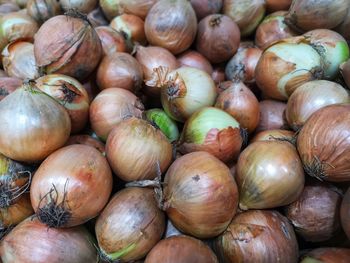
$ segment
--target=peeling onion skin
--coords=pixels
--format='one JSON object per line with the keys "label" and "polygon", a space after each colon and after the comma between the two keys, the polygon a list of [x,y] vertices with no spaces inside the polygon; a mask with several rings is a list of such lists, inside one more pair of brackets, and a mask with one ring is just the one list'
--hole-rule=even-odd
{"label": "peeling onion skin", "polygon": [[348,238],[350,239],[350,189],[349,187],[345,194],[342,201],[340,213],[342,227]]}
{"label": "peeling onion skin", "polygon": [[0,77],[0,101],[6,97],[8,95],[13,92],[22,85],[22,81],[20,79],[11,77]]}
{"label": "peeling onion skin", "polygon": [[175,236],[164,239],[159,242],[150,252],[147,256],[144,262],[147,263],[206,263],[218,263],[216,255],[212,252],[210,248],[201,241],[189,236],[182,235],[180,236]]}
{"label": "peeling onion skin", "polygon": [[348,60],[342,64],[340,66],[340,70],[344,80],[345,80],[347,87],[350,88],[350,59]]}
{"label": "peeling onion skin", "polygon": [[350,122],[350,104],[335,104],[323,108],[314,113],[306,122],[300,132],[297,139],[297,148],[300,156],[303,162],[304,168],[307,174],[320,179],[333,182],[339,182],[350,181],[350,163],[348,157],[350,153],[350,132],[349,128]]}
{"label": "peeling onion skin", "polygon": [[1,258],[3,263],[15,263],[19,262],[34,263],[44,263],[48,262],[55,263],[84,263],[88,262],[94,263],[98,263],[98,256],[90,234],[86,229],[80,226],[79,227],[64,229],[49,228],[45,225],[39,222],[37,218],[33,217],[29,217],[13,229],[3,240],[0,245],[0,250]]}
{"label": "peeling onion skin", "polygon": [[280,262],[289,263],[298,263],[298,243],[293,228],[285,217],[276,211],[253,210],[241,213],[236,216],[230,224],[226,231],[215,240],[214,249],[222,263],[240,262],[249,263],[276,263]]}
{"label": "peeling onion skin", "polygon": [[42,23],[54,16],[59,15],[62,13],[60,2],[56,0],[29,0],[26,5],[27,13],[37,21],[40,23]]}
{"label": "peeling onion skin", "polygon": [[286,103],[274,100],[263,100],[259,102],[260,114],[260,121],[257,128],[256,127],[256,132],[260,131],[276,129],[283,129],[286,125],[284,121],[283,115],[287,105]]}
{"label": "peeling onion skin", "polygon": [[[206,152],[193,152],[185,155],[177,159],[170,167],[165,175],[164,184],[164,208],[168,216],[176,228],[182,232],[198,238],[208,238],[216,236],[224,231],[232,219],[236,212],[238,199],[238,194],[237,187],[228,167],[215,157]],[[225,209],[221,208],[225,205]]]}
{"label": "peeling onion skin", "polygon": [[241,153],[237,162],[235,177],[240,194],[240,203],[239,205],[242,210],[255,209],[267,209],[287,205],[297,200],[303,190],[305,178],[302,163],[294,146],[288,142],[272,141],[259,141],[251,144]]}
{"label": "peeling onion skin", "polygon": [[295,136],[294,132],[288,130],[276,129],[274,130],[267,130],[256,133],[256,135],[251,139],[250,143],[256,142],[259,141],[267,141],[284,140],[288,141],[293,142]]}
{"label": "peeling onion skin", "polygon": [[303,257],[301,262],[299,263],[312,263],[325,262],[334,263],[332,262],[341,263],[348,263],[348,262],[350,255],[350,249],[346,248],[339,248],[328,247],[324,248],[318,248],[311,251],[304,256]]}
{"label": "peeling onion skin", "polygon": [[[130,187],[122,190],[113,196],[111,200],[96,221],[95,230],[99,246],[102,251],[108,258],[122,262],[128,262],[142,258],[160,241],[165,229],[165,217],[162,211],[157,207],[157,203],[154,196],[154,191],[150,189],[135,187]],[[120,254],[115,256],[112,254]]]}

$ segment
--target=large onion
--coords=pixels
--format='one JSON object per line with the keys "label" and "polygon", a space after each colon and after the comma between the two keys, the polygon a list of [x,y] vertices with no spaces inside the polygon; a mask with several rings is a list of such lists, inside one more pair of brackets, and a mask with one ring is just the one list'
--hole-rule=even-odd
{"label": "large onion", "polygon": [[276,129],[281,129],[285,127],[284,117],[283,117],[287,104],[285,103],[273,100],[263,100],[259,102],[260,114],[260,121],[256,130],[256,131],[260,131]]}
{"label": "large onion", "polygon": [[88,13],[94,9],[98,1],[99,0],[60,0],[60,3],[64,11],[67,11],[71,9],[74,9],[82,13]]}
{"label": "large onion", "polygon": [[139,17],[135,15],[127,14],[123,14],[121,15],[116,17],[111,21],[110,26],[115,30],[122,33],[125,37],[134,43],[138,43],[145,44],[147,43],[146,37],[144,29],[144,21]]}
{"label": "large onion", "polygon": [[350,131],[349,127],[350,123],[350,104],[339,104],[324,107],[313,114],[304,125],[299,134],[297,140],[297,148],[304,165],[305,171],[311,176],[325,180],[337,182],[350,180],[350,164],[348,156],[350,153],[350,140],[349,142]]}
{"label": "large onion", "polygon": [[248,211],[240,214],[235,217],[225,232],[216,239],[215,244],[215,249],[222,263],[240,262],[249,263],[275,263],[279,262],[288,263],[298,263],[298,244],[293,229],[288,220],[276,211],[269,211],[257,210],[255,211]]}
{"label": "large onion", "polygon": [[168,215],[174,226],[184,233],[200,238],[207,238],[216,236],[224,231],[232,219],[237,209],[238,196],[237,187],[228,167],[215,157],[206,152],[194,152],[183,156],[177,159],[170,167],[165,175],[164,184],[164,207]]}
{"label": "large onion", "polygon": [[181,66],[193,67],[199,69],[200,69],[206,72],[210,75],[213,73],[213,68],[209,61],[201,54],[199,52],[192,50],[187,50],[187,51],[179,55],[177,59]]}
{"label": "large onion", "polygon": [[107,203],[112,190],[112,174],[109,166],[106,160],[100,152],[91,146],[77,144],[64,147],[51,154],[40,166],[36,172],[30,188],[31,202],[36,214],[40,221],[51,227],[70,227],[82,224],[94,217],[98,215]]}
{"label": "large onion", "polygon": [[116,52],[126,52],[128,49],[126,41],[123,35],[115,30],[108,26],[100,26],[95,28],[96,32],[100,38],[104,55],[111,55]]}
{"label": "large onion", "polygon": [[26,5],[27,13],[37,21],[42,23],[54,16],[61,14],[61,7],[59,1],[55,0],[29,0]]}
{"label": "large onion", "polygon": [[336,248],[328,247],[326,248],[321,248],[315,249],[311,251],[304,256],[303,257],[301,262],[299,263],[314,263],[325,262],[334,263],[348,263],[348,262],[350,255],[350,249],[344,248]]}
{"label": "large onion", "polygon": [[236,179],[240,194],[240,208],[245,210],[248,209],[260,209],[273,208],[289,204],[297,200],[303,189],[304,185],[304,173],[301,161],[294,146],[287,142],[273,141],[259,141],[251,144],[243,151],[239,157],[236,168]]}
{"label": "large onion", "polygon": [[196,15],[189,1],[187,0],[163,0],[155,3],[147,15],[145,22],[145,31],[148,42],[152,45],[166,48],[174,54],[178,54],[189,48],[193,42],[195,38],[197,30],[197,20]]}
{"label": "large onion", "polygon": [[341,218],[341,222],[343,229],[345,232],[348,238],[350,239],[350,188],[349,188],[344,196],[342,201],[340,214]]}
{"label": "large onion", "polygon": [[8,95],[13,92],[22,85],[22,81],[21,80],[17,78],[5,77],[0,77],[0,101]]}
{"label": "large onion", "polygon": [[144,189],[136,187],[132,187],[121,190],[113,197],[96,221],[95,229],[99,247],[104,256],[110,260],[121,262],[128,262],[143,258],[157,243],[162,237],[165,227],[165,220],[164,215],[161,210],[157,207],[157,203],[155,199],[153,190],[149,189]]}

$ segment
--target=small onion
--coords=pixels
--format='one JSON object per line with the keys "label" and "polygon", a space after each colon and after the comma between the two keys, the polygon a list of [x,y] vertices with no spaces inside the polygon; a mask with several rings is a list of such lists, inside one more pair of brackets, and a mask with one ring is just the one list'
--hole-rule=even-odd
{"label": "small onion", "polygon": [[108,26],[98,26],[100,27],[95,27],[96,32],[98,35],[101,41],[104,56],[105,55],[111,55],[116,52],[126,52],[128,49],[126,41],[123,35],[115,30]]}
{"label": "small onion", "polygon": [[345,81],[347,86],[348,86],[349,89],[350,85],[350,59],[340,65],[340,70],[343,77]]}
{"label": "small onion", "polygon": [[285,10],[288,10],[293,0],[266,0],[266,7],[267,11],[271,13],[273,12]]}
{"label": "small onion", "polygon": [[146,44],[147,41],[146,38],[144,27],[144,21],[139,17],[135,15],[127,14],[123,14],[121,15],[116,17],[111,21],[110,26],[111,27],[115,30],[122,33],[126,38],[131,40],[133,42],[142,44]]}
{"label": "small onion", "polygon": [[[61,6],[59,1],[55,0],[29,0],[27,3],[26,7],[28,15],[29,15],[37,21],[41,23],[44,22],[54,16],[61,14]],[[61,0],[61,4],[63,1]]]}
{"label": "small onion", "polygon": [[22,81],[21,80],[17,78],[7,77],[0,77],[0,101],[6,97],[8,95],[13,92],[22,85]]}
{"label": "small onion", "polygon": [[335,182],[350,181],[350,163],[348,160],[348,154],[350,154],[350,142],[348,138],[350,135],[350,129],[348,128],[350,124],[350,104],[336,104],[334,105],[326,106],[315,112],[306,122],[298,135],[297,142],[297,146],[299,154],[303,162],[306,173],[314,177],[329,181]]}
{"label": "small onion", "polygon": [[178,54],[189,48],[195,39],[197,28],[197,20],[196,15],[189,1],[187,0],[165,0],[161,1],[157,1],[150,10],[145,21],[145,31],[148,42],[154,46],[159,46],[167,49],[174,54]]}
{"label": "small onion", "polygon": [[276,129],[274,130],[270,130],[262,131],[258,133],[251,139],[251,143],[259,141],[266,141],[277,140],[288,141],[292,142],[295,140],[295,136],[294,132],[286,130]]}
{"label": "small onion", "polygon": [[260,114],[260,121],[256,130],[256,131],[260,131],[285,128],[284,127],[286,126],[283,115],[287,105],[286,103],[281,102],[273,100],[263,100],[259,102]]}
{"label": "small onion", "polygon": [[166,174],[164,180],[164,208],[175,227],[184,233],[200,238],[207,238],[217,236],[226,229],[236,212],[238,199],[238,194],[237,187],[228,167],[214,156],[206,152],[194,152],[183,156],[179,158],[171,165]]}
{"label": "small onion", "polygon": [[91,146],[75,144],[61,148],[52,154],[40,165],[33,178],[32,183],[30,188],[31,202],[38,218],[45,224],[50,227],[70,227],[82,224],[94,217],[98,215],[107,203],[112,190],[112,174],[109,166],[106,160],[100,152]]}
{"label": "small onion", "polygon": [[350,239],[350,188],[349,188],[344,196],[342,201],[340,213],[341,221],[342,226],[344,231],[349,239]]}
{"label": "small onion", "polygon": [[251,34],[255,29],[263,18],[265,14],[265,0],[225,0],[223,7],[223,13],[232,18],[236,22],[240,29],[242,36],[247,36]]}
{"label": "small onion", "polygon": [[160,241],[151,251],[147,256],[144,263],[177,263],[179,262],[184,263],[218,263],[216,255],[212,252],[210,248],[201,241],[197,239],[187,236],[174,236]]}
{"label": "small onion", "polygon": [[235,118],[239,123],[241,127],[246,129],[249,133],[253,132],[259,123],[260,118],[259,103],[257,99],[251,90],[240,81],[235,81],[231,83],[229,88],[220,93],[216,101],[215,107],[219,108],[225,111]]}
{"label": "small onion", "polygon": [[251,209],[262,209],[273,208],[289,204],[297,200],[303,189],[304,185],[304,173],[302,163],[294,146],[287,142],[273,141],[259,141],[251,144],[240,154],[236,168],[236,179],[240,194],[240,208],[244,210]]}
{"label": "small onion", "polygon": [[121,190],[113,197],[96,221],[95,230],[100,250],[106,258],[113,261],[128,262],[143,258],[157,243],[162,237],[165,227],[165,217],[162,211],[157,207],[157,203],[155,199],[153,190],[134,187]]}
{"label": "small onion", "polygon": [[154,127],[146,121],[132,117],[121,122],[114,127],[107,138],[106,147],[106,152],[109,163],[116,175],[125,181],[130,181],[150,179],[154,179],[157,175],[157,166],[159,165],[160,171],[162,172],[166,171],[172,160],[172,147],[170,143],[163,133]]}
{"label": "small onion", "polygon": [[105,16],[104,15],[102,10],[100,6],[99,6],[96,8],[87,15],[87,17],[92,25],[93,27],[106,26],[109,24],[109,23]]}
{"label": "small onion", "polygon": [[59,1],[64,11],[67,11],[71,9],[74,9],[82,13],[88,13],[92,11],[95,7],[98,1],[99,0],[61,0]]}
{"label": "small onion", "polygon": [[300,263],[317,263],[321,262],[338,263],[348,263],[348,262],[350,255],[350,249],[344,248],[334,248],[329,247],[325,248],[318,248],[311,251],[305,255]]}
{"label": "small onion", "polygon": [[131,91],[135,91],[140,89],[142,84],[143,76],[142,68],[135,58],[129,54],[122,52],[116,52],[112,54],[104,57],[101,62],[98,68],[96,81],[100,89],[105,89],[115,87],[126,89]]}
{"label": "small onion", "polygon": [[216,14],[220,13],[221,10],[223,5],[223,0],[190,0],[192,6],[196,14],[198,20],[200,20],[207,16],[212,14]]}
{"label": "small onion", "polygon": [[65,145],[66,146],[74,144],[80,144],[87,145],[91,146],[95,148],[99,151],[104,155],[105,153],[105,145],[99,140],[89,135],[83,134],[79,135],[74,135],[70,136],[68,140]]}
{"label": "small onion", "polygon": [[266,262],[273,263],[271,262],[298,263],[298,245],[296,237],[292,227],[285,217],[275,211],[269,211],[257,210],[255,211],[248,211],[237,215],[233,220],[225,232],[216,239],[214,246],[221,263],[242,262],[247,263]]}
{"label": "small onion", "polygon": [[0,15],[2,15],[13,12],[16,12],[20,10],[19,6],[15,3],[7,2],[0,2]]}
{"label": "small onion", "polygon": [[202,70],[206,72],[210,75],[213,73],[213,68],[209,61],[200,53],[196,51],[192,50],[188,50],[178,56],[177,59],[180,64],[180,66],[184,67],[184,66],[196,68]]}
{"label": "small onion", "polygon": [[104,90],[98,94],[91,104],[89,111],[90,111],[90,120],[91,126],[94,131],[98,137],[105,141],[108,135],[115,125],[119,123],[127,117],[130,116],[134,116],[138,118],[141,118],[144,107],[140,100],[131,92],[127,90],[118,88],[110,88]]}
{"label": "small onion", "polygon": [[350,96],[347,90],[337,83],[325,80],[317,80],[313,81],[307,82],[299,87],[290,97],[288,101],[285,113],[286,113],[286,118],[290,127],[296,131],[300,129],[311,115],[318,110],[328,105],[340,103],[350,103]]}

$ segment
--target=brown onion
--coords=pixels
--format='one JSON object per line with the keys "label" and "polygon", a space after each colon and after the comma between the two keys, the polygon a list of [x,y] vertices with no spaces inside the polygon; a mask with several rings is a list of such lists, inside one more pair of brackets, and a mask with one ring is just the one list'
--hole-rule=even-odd
{"label": "brown onion", "polygon": [[121,52],[116,52],[112,54],[104,57],[101,62],[98,68],[96,81],[100,89],[105,89],[115,87],[126,89],[132,91],[140,90],[143,78],[143,74],[141,66],[134,57],[129,54]]}
{"label": "brown onion", "polygon": [[350,163],[347,156],[350,154],[350,142],[348,139],[350,131],[349,127],[350,123],[350,104],[336,104],[334,105],[326,106],[315,112],[306,122],[298,135],[297,142],[297,146],[299,154],[303,162],[306,173],[314,177],[329,181],[335,182],[350,181]]}
{"label": "brown onion", "polygon": [[108,135],[115,125],[123,121],[127,117],[134,116],[141,119],[144,108],[142,103],[134,94],[127,90],[118,88],[110,88],[104,90],[100,93],[96,97],[91,104],[90,109],[90,120],[91,126],[94,131],[98,137],[105,141]]}
{"label": "brown onion", "polygon": [[[44,22],[52,17],[53,17],[62,13],[61,8],[60,2],[56,0],[29,0],[27,3],[26,7],[28,15],[29,15],[37,21],[41,23]],[[61,4],[63,1],[61,0]]]}
{"label": "brown onion", "polygon": [[212,252],[210,248],[201,241],[192,237],[186,236],[174,236],[160,241],[151,251],[147,256],[144,263],[198,263],[218,263],[216,255]]}
{"label": "brown onion", "polygon": [[223,5],[223,0],[190,0],[192,6],[196,14],[198,20],[200,20],[205,17],[212,14],[216,14],[220,13],[221,10]]}
{"label": "brown onion", "polygon": [[146,44],[147,42],[144,27],[144,21],[139,17],[135,15],[127,14],[123,14],[121,15],[116,17],[111,21],[110,26],[111,27],[115,30],[122,33],[126,38],[131,40],[133,42],[142,44]]}
{"label": "brown onion", "polygon": [[196,41],[196,49],[203,55],[212,63],[220,63],[228,60],[235,54],[238,49],[240,40],[240,31],[236,23],[229,17],[225,15],[218,14],[214,14],[206,17],[200,21],[198,25],[198,29]]}
{"label": "brown onion", "polygon": [[1,1],[0,6],[0,15],[2,15],[13,12],[19,11],[20,9],[18,5],[14,3],[8,2],[2,3]]}
{"label": "brown onion", "polygon": [[3,263],[21,262],[32,263],[41,263],[45,262],[58,263],[75,263],[98,262],[98,258],[91,234],[84,227],[79,227],[64,229],[49,228],[34,217],[29,217],[24,221],[13,229],[4,239],[0,245],[0,254]]}
{"label": "brown onion", "polygon": [[200,69],[206,72],[211,76],[213,72],[213,68],[209,61],[200,53],[196,51],[192,50],[188,50],[178,56],[177,59],[180,64],[180,66],[194,67],[195,68]]}
{"label": "brown onion", "polygon": [[100,152],[91,146],[75,144],[61,148],[49,156],[40,166],[36,172],[31,184],[30,191],[32,205],[40,221],[51,227],[70,227],[82,224],[99,214],[107,203],[112,190],[112,174],[109,166],[106,160]]}
{"label": "brown onion", "polygon": [[104,155],[105,153],[105,145],[99,140],[89,135],[83,134],[79,134],[81,135],[74,135],[70,136],[68,140],[65,145],[66,146],[74,144],[80,144],[87,145],[91,146],[95,148],[99,151]]}
{"label": "brown onion", "polygon": [[350,59],[348,60],[342,64],[340,66],[340,70],[343,77],[345,81],[347,86],[348,86],[349,89],[350,86]]}
{"label": "brown onion", "polygon": [[120,52],[127,52],[128,49],[126,41],[123,35],[112,28],[108,26],[98,26],[100,27],[95,27],[96,32],[98,35],[101,41],[104,56],[105,55],[112,55],[113,53]]}
{"label": "brown onion", "polygon": [[125,181],[130,181],[150,179],[156,178],[158,164],[161,172],[165,171],[171,163],[172,159],[172,147],[168,140],[162,132],[154,127],[146,121],[132,117],[121,122],[114,127],[107,138],[106,147],[106,152],[109,163],[116,175]]}
{"label": "brown onion", "polygon": [[225,67],[223,66],[217,66],[213,68],[212,79],[214,80],[215,84],[219,84],[221,82],[225,81]]}
{"label": "brown onion", "polygon": [[223,13],[230,17],[236,22],[240,29],[242,36],[247,36],[251,34],[255,29],[263,18],[265,14],[265,0],[248,0],[250,1],[242,0],[224,0]]}
{"label": "brown onion", "polygon": [[308,82],[300,86],[290,97],[287,104],[286,111],[286,118],[290,127],[296,131],[300,129],[311,115],[318,110],[328,105],[340,103],[350,103],[350,96],[347,90],[337,83],[325,80],[317,80]]}
{"label": "brown onion", "polygon": [[214,246],[221,263],[241,262],[248,263],[270,263],[274,262],[293,263],[298,263],[298,245],[296,237],[292,227],[285,217],[275,211],[269,211],[257,210],[255,211],[248,211],[237,215],[233,220],[225,232],[216,239]]}
{"label": "brown onion", "polygon": [[340,213],[341,221],[342,226],[344,231],[349,239],[350,239],[350,189],[349,187],[344,196],[342,201]]}
{"label": "brown onion", "polygon": [[22,85],[22,81],[21,80],[17,78],[7,77],[0,77],[0,101],[8,95],[13,92]]}
{"label": "brown onion", "polygon": [[60,0],[60,3],[64,11],[67,11],[71,9],[74,9],[82,13],[88,13],[92,11],[96,6],[98,2],[98,0]]}
{"label": "brown onion", "polygon": [[236,168],[236,179],[240,194],[240,208],[244,210],[251,209],[261,209],[274,208],[292,203],[297,200],[303,189],[304,185],[304,173],[302,163],[294,146],[288,142],[272,141],[259,141],[251,144],[240,154]]}
{"label": "brown onion", "polygon": [[123,189],[113,196],[111,200],[96,221],[95,230],[100,250],[106,258],[113,261],[128,262],[143,258],[158,242],[162,237],[165,227],[165,217],[162,211],[157,207],[157,203],[154,196],[154,191],[151,189],[145,189],[137,187],[133,187]]}
{"label": "brown onion", "polygon": [[250,89],[246,86],[240,81],[231,82],[231,84],[229,88],[220,93],[216,101],[215,107],[219,108],[225,111],[235,118],[239,123],[241,127],[246,129],[250,134],[254,131],[258,124],[260,119],[259,103],[257,99]]}
{"label": "brown onion", "polygon": [[320,262],[339,263],[348,263],[348,262],[350,255],[350,249],[344,248],[336,248],[328,247],[326,248],[318,248],[313,250],[309,252],[304,256],[303,257],[301,262],[299,263],[316,263]]}
{"label": "brown onion", "polygon": [[259,141],[263,141],[280,140],[285,141],[294,142],[295,138],[295,136],[294,132],[286,130],[278,129],[274,129],[276,130],[268,130],[259,132],[251,139],[251,143]]}
{"label": "brown onion", "polygon": [[288,10],[293,0],[266,0],[266,7],[267,11],[271,13],[273,12],[285,10]]}
{"label": "brown onion", "polygon": [[195,39],[197,28],[197,20],[196,15],[189,1],[187,0],[164,0],[156,2],[150,10],[145,20],[145,31],[148,42],[154,46],[159,46],[167,49],[174,54],[178,54],[189,48]]}
{"label": "brown onion", "polygon": [[179,158],[171,165],[166,174],[164,180],[164,207],[167,214],[174,226],[184,233],[200,238],[207,238],[216,236],[224,231],[232,219],[236,212],[238,199],[237,187],[228,167],[214,156],[206,152],[194,152],[183,156]]}
{"label": "brown onion", "polygon": [[347,41],[350,41],[350,31],[348,29],[350,26],[350,8],[349,6],[347,14],[342,23],[339,24],[334,30],[341,34]]}
{"label": "brown onion", "polygon": [[40,28],[35,36],[34,45],[34,50],[37,66],[41,68],[44,73],[49,74],[57,73],[67,75],[75,78],[81,81],[87,77],[95,68],[99,63],[102,53],[102,48],[101,43],[97,34],[86,18],[81,18],[74,11],[68,15],[62,15],[56,16],[46,21]]}
{"label": "brown onion", "polygon": [[273,100],[263,100],[259,102],[260,114],[260,121],[257,128],[256,127],[256,131],[260,131],[285,128],[284,127],[286,126],[286,122],[284,121],[284,117],[283,117],[287,104],[285,103]]}
{"label": "brown onion", "polygon": [[105,17],[103,12],[100,6],[99,6],[96,8],[87,15],[87,17],[92,25],[94,27],[103,26],[107,26],[109,23],[106,17]]}

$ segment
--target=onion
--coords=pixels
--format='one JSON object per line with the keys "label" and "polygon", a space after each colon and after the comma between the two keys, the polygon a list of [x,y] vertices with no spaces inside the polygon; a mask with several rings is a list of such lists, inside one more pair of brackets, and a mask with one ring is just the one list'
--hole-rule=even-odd
{"label": "onion", "polygon": [[54,151],[64,145],[68,138],[71,130],[71,124],[67,111],[53,99],[35,87],[31,82],[24,85],[3,99],[0,104],[0,123],[5,124],[0,126],[0,152],[12,159],[27,162],[34,162],[41,161]]}
{"label": "onion", "polygon": [[350,164],[347,157],[350,152],[349,130],[348,126],[350,125],[350,104],[335,104],[323,108],[314,113],[307,121],[299,133],[297,140],[297,146],[299,154],[303,162],[306,173],[314,177],[329,181],[335,182],[350,181]]}
{"label": "onion", "polygon": [[155,199],[153,190],[149,189],[144,189],[136,187],[131,187],[119,191],[111,200],[98,218],[95,227],[98,243],[101,251],[106,258],[113,261],[129,262],[143,258],[162,237],[165,227],[165,217],[161,210],[157,207],[157,203]]}
{"label": "onion", "polygon": [[346,15],[349,4],[348,0],[306,0],[294,0],[291,5],[289,11],[288,15],[286,17],[288,23],[296,29],[300,31],[306,31],[320,28],[325,29],[330,29],[335,27],[341,23],[344,19]]}
{"label": "onion", "polygon": [[216,14],[220,13],[221,10],[223,5],[223,0],[190,0],[192,6],[196,14],[198,20],[200,20],[207,16],[212,14]]}
{"label": "onion", "polygon": [[349,89],[350,85],[350,59],[340,65],[340,70],[343,77],[345,81],[347,86],[348,86]]}
{"label": "onion", "polygon": [[231,83],[229,88],[220,93],[216,101],[215,107],[219,108],[225,111],[235,118],[239,123],[241,127],[246,129],[250,134],[254,131],[258,124],[260,119],[259,103],[257,99],[250,89],[244,85],[241,81],[235,81]]}
{"label": "onion", "polygon": [[96,8],[87,15],[88,19],[92,25],[94,27],[103,26],[107,26],[109,23],[106,17],[105,17],[103,12],[100,6],[99,6]]}
{"label": "onion", "polygon": [[210,249],[210,248],[201,241],[197,239],[187,236],[174,236],[160,241],[151,251],[147,256],[144,263],[176,263],[180,262],[185,263],[195,262],[206,263],[218,263],[217,257],[215,255]]}
{"label": "onion", "polygon": [[266,0],[266,5],[267,11],[271,13],[274,12],[284,10],[288,10],[293,0]]}
{"label": "onion", "polygon": [[175,227],[184,233],[200,238],[207,238],[217,236],[226,229],[236,212],[238,199],[237,187],[228,167],[212,155],[206,152],[194,152],[183,156],[174,161],[166,173],[164,180],[164,208]]}
{"label": "onion", "polygon": [[66,108],[71,120],[71,132],[76,133],[82,130],[86,125],[88,120],[89,108],[89,99],[88,94],[83,85],[73,78],[64,75],[58,74],[50,74],[42,77],[36,80],[36,86],[45,93],[49,95]]}
{"label": "onion", "polygon": [[279,11],[266,16],[261,23],[257,28],[255,36],[255,44],[260,48],[264,50],[273,44],[277,42],[282,39],[292,37],[298,34],[286,24],[285,19],[286,11]]}
{"label": "onion", "polygon": [[256,131],[260,131],[284,128],[285,124],[283,116],[285,110],[287,105],[286,103],[281,102],[273,100],[263,100],[259,102],[260,114],[260,121],[257,128],[256,127]]}
{"label": "onion", "polygon": [[269,211],[258,210],[254,211],[248,211],[240,214],[235,217],[225,232],[216,239],[215,244],[215,249],[222,263],[237,262],[253,263],[260,262],[275,262],[294,263],[298,262],[298,244],[293,229],[288,220],[276,211]]}
{"label": "onion", "polygon": [[17,4],[9,2],[6,2],[2,3],[1,1],[0,6],[0,15],[2,15],[13,12],[16,12],[20,10],[19,6]]}
{"label": "onion", "polygon": [[223,66],[217,66],[213,68],[212,79],[214,80],[215,84],[219,84],[221,82],[225,81],[225,67]]}
{"label": "onion", "polygon": [[166,171],[172,160],[172,146],[165,136],[161,132],[146,121],[132,117],[121,122],[112,129],[107,139],[106,146],[106,152],[109,163],[116,175],[125,181],[130,181],[150,179],[154,179],[157,174],[157,169],[158,164],[162,172]]}
{"label": "onion", "polygon": [[195,39],[197,28],[197,22],[196,15],[189,1],[187,0],[164,0],[156,2],[149,12],[145,20],[145,31],[148,42],[154,46],[159,46],[167,49],[174,54],[178,54],[189,48]]}
{"label": "onion", "polygon": [[88,13],[92,11],[95,7],[98,1],[99,0],[60,0],[60,3],[64,11],[67,11],[71,9],[74,9],[82,13]]}
{"label": "onion", "polygon": [[220,63],[226,61],[232,57],[236,52],[239,46],[240,38],[240,31],[236,23],[229,17],[224,15],[218,14],[214,14],[206,17],[199,22],[198,27],[198,31],[196,41],[196,47],[199,52],[207,58],[210,62],[215,63]]}
{"label": "onion", "polygon": [[178,148],[181,153],[184,154],[196,151],[205,151],[210,153],[222,161],[227,162],[237,159],[241,148],[244,142],[244,138],[241,134],[240,125],[234,117],[222,110],[212,107],[205,107],[192,114],[191,116],[186,122],[181,135]]}
{"label": "onion", "polygon": [[344,197],[342,201],[340,213],[341,221],[342,226],[344,231],[349,239],[350,239],[350,188],[349,188],[344,196]]}
{"label": "onion", "polygon": [[303,167],[295,147],[289,143],[277,141],[259,141],[251,144],[243,151],[239,157],[236,168],[236,176],[235,176],[240,194],[240,203],[239,205],[242,210],[253,209],[261,209],[274,208],[292,203],[298,199],[304,187],[304,174]]}
{"label": "onion", "polygon": [[115,125],[119,123],[129,116],[134,116],[141,119],[144,108],[143,104],[141,102],[134,94],[127,90],[118,88],[110,88],[104,90],[100,93],[96,97],[91,104],[90,109],[90,120],[91,126],[94,131],[98,137],[105,141],[108,135]]}
{"label": "onion", "polygon": [[108,26],[100,26],[95,28],[96,32],[98,35],[101,41],[103,53],[105,55],[112,55],[113,53],[120,52],[127,52],[128,48],[127,43],[123,35],[115,30]]}
{"label": "onion", "polygon": [[105,89],[115,87],[126,89],[131,91],[135,91],[140,89],[142,84],[143,76],[142,68],[135,58],[129,54],[121,52],[116,52],[112,54],[103,58],[98,68],[96,81],[100,89]]}
{"label": "onion", "polygon": [[123,33],[123,35],[127,37],[126,38],[132,40],[130,41],[140,43],[142,44],[146,44],[147,42],[144,27],[144,21],[139,17],[135,15],[127,14],[123,14],[121,15],[116,17],[111,21],[110,26],[117,31]]}
{"label": "onion", "polygon": [[7,77],[0,77],[0,101],[8,95],[13,92],[22,85],[22,81],[21,80],[17,78]]}
{"label": "onion", "polygon": [[341,34],[347,41],[350,41],[350,31],[348,29],[350,26],[350,6],[349,6],[347,14],[342,23],[339,24],[334,30]]}
{"label": "onion", "polygon": [[85,79],[95,68],[99,62],[102,52],[101,43],[98,36],[93,28],[89,23],[86,17],[82,17],[74,11],[66,15],[62,15],[56,16],[46,21],[40,28],[35,36],[34,45],[34,51],[37,64],[45,74],[49,74],[58,73],[70,76],[80,80]]}
{"label": "onion", "polygon": [[256,67],[255,74],[256,82],[259,87],[265,94],[271,98],[281,100],[287,100],[294,90],[304,83],[316,79],[322,78],[324,71],[321,57],[310,45],[303,43],[301,38],[292,38],[280,42],[266,49],[262,55]]}
{"label": "onion", "polygon": [[276,129],[274,130],[270,130],[262,131],[258,133],[252,138],[251,143],[259,141],[272,141],[276,140],[285,141],[294,142],[295,138],[295,136],[294,132],[286,130]]}
{"label": "onion", "polygon": [[161,88],[161,99],[164,110],[172,119],[183,122],[187,119],[196,111],[204,107],[213,105],[217,95],[214,82],[210,76],[204,71],[195,68],[187,67],[183,67],[169,72],[168,68],[160,67],[155,70],[154,79],[147,82],[147,85]]}
{"label": "onion", "polygon": [[89,135],[82,134],[80,135],[76,135],[70,136],[68,140],[65,145],[66,146],[74,144],[81,144],[91,146],[95,148],[99,151],[104,155],[105,153],[105,145],[99,140]]}
{"label": "onion", "polygon": [[232,18],[236,22],[240,29],[242,36],[247,36],[251,34],[255,29],[263,18],[265,14],[265,0],[248,0],[250,1],[242,0],[225,0],[223,7],[223,13]]}
{"label": "onion", "polygon": [[307,82],[299,87],[291,96],[288,101],[286,111],[286,118],[290,127],[291,127],[296,131],[300,129],[311,115],[318,110],[328,105],[340,103],[350,103],[350,96],[348,92],[340,85],[334,82],[329,81],[325,80],[318,80]]}
{"label": "onion", "polygon": [[92,237],[86,229],[82,227],[78,227],[66,229],[61,229],[49,228],[34,217],[30,217],[14,228],[4,239],[1,243],[0,248],[1,259],[3,263],[22,262],[30,263],[47,262],[58,263],[62,262],[69,263],[98,262],[97,252],[92,241]]}
{"label": "onion", "polygon": [[328,262],[347,263],[350,256],[350,249],[344,248],[331,248],[327,247],[329,248],[318,248],[313,250],[305,255],[302,260],[301,263],[309,263]]}
{"label": "onion", "polygon": [[60,14],[61,14],[61,8],[60,3],[64,2],[62,0],[60,2],[56,0],[28,0],[26,7],[28,15],[29,15],[33,18],[40,23],[42,23],[51,18]]}
{"label": "onion", "polygon": [[107,162],[100,152],[91,146],[83,145],[72,145],[61,148],[52,154],[40,165],[33,178],[30,190],[31,200],[32,205],[40,221],[51,227],[70,227],[82,224],[94,217],[98,215],[107,203],[112,190],[112,174]]}
{"label": "onion", "polygon": [[188,50],[180,55],[179,55],[177,59],[181,66],[184,67],[184,66],[196,68],[204,71],[210,75],[212,75],[213,71],[213,68],[209,61],[200,53],[196,51],[192,50]]}

